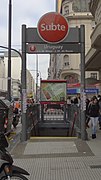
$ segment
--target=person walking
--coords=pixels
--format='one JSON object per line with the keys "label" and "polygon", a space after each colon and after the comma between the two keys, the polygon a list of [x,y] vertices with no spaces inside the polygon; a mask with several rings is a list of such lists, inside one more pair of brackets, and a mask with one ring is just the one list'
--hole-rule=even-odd
{"label": "person walking", "polygon": [[99,115],[99,104],[96,96],[95,95],[92,99],[92,100],[89,106],[89,113],[91,122],[92,134],[92,139],[95,139],[96,137],[97,127]]}
{"label": "person walking", "polygon": [[89,109],[90,101],[87,97],[86,100],[86,128],[89,128],[89,125],[88,124],[90,120],[89,111],[88,112]]}
{"label": "person walking", "polygon": [[99,128],[101,131],[101,95],[98,95],[98,99],[99,107],[99,119],[98,117],[99,124]]}

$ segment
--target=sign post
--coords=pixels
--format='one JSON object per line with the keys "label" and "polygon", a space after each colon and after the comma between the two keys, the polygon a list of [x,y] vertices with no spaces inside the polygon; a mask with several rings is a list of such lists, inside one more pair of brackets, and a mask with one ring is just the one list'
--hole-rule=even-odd
{"label": "sign post", "polygon": [[22,25],[22,65],[21,80],[22,86],[21,101],[21,106],[22,118],[21,116],[22,120],[22,130],[21,139],[22,141],[26,141],[27,139],[27,126],[26,111],[26,106],[27,106],[26,102],[27,104],[26,99],[26,25]]}
{"label": "sign post", "polygon": [[84,25],[81,25],[80,28],[80,34],[81,48],[81,138],[82,140],[86,140],[87,139],[86,135],[87,137],[86,131],[86,127],[85,118],[86,120],[85,116],[86,106],[85,102],[86,104],[85,97],[85,29]]}

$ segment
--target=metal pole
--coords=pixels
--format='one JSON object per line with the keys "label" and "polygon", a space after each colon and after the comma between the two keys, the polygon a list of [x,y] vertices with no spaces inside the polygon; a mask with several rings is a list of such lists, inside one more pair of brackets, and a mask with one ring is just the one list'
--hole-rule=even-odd
{"label": "metal pole", "polygon": [[62,0],[57,0],[55,1],[56,5],[55,6],[56,12],[60,13],[62,4]]}
{"label": "metal pole", "polygon": [[21,138],[22,142],[26,141],[27,139],[27,124],[26,113],[27,105],[26,100],[27,102],[26,95],[26,25],[22,25],[22,67],[21,80],[22,88],[21,99],[21,103],[22,117],[21,116],[22,120],[22,136]]}
{"label": "metal pole", "polygon": [[8,27],[9,25],[8,32],[8,100],[11,101],[11,28],[12,14],[12,7],[11,0],[9,0],[9,22]]}
{"label": "metal pole", "polygon": [[36,53],[36,102],[38,102],[38,55]]}
{"label": "metal pole", "polygon": [[56,0],[56,12],[58,12],[58,0]]}
{"label": "metal pole", "polygon": [[[33,69],[29,69],[29,71],[33,71],[35,72],[37,71]],[[41,77],[41,73],[38,69],[38,73],[40,74],[40,79]]]}
{"label": "metal pole", "polygon": [[85,27],[86,26],[82,25],[80,27],[80,34],[81,48],[81,138],[82,140],[86,140],[87,136],[86,131],[85,116],[86,107],[86,103],[85,99],[86,101],[85,90]]}

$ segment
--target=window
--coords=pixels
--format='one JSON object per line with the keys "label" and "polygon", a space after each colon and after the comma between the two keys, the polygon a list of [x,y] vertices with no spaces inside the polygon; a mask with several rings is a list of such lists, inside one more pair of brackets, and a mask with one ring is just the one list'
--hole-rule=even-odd
{"label": "window", "polygon": [[70,56],[66,55],[64,57],[64,67],[68,67],[70,65],[69,61],[69,57]]}
{"label": "window", "polygon": [[97,79],[97,73],[91,73],[91,78]]}
{"label": "window", "polygon": [[78,75],[74,74],[69,74],[71,75],[67,75],[63,78],[67,80],[67,83],[71,83],[69,84],[74,83],[78,83],[79,82]]}
{"label": "window", "polygon": [[65,62],[64,64],[65,66],[69,66],[69,62]]}
{"label": "window", "polygon": [[65,6],[64,8],[64,12],[65,14],[69,14],[69,6]]}

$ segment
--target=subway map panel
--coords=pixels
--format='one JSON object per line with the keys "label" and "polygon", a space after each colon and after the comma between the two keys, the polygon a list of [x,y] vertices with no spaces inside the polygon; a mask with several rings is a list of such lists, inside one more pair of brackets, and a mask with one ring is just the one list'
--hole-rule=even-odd
{"label": "subway map panel", "polygon": [[47,83],[43,82],[45,83],[41,83],[41,101],[49,101],[53,102],[56,101],[54,102],[61,101],[66,101],[66,83],[64,82],[60,83],[62,82],[45,82]]}

